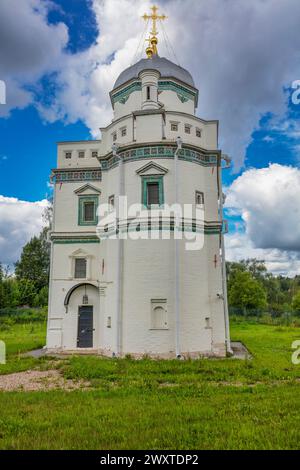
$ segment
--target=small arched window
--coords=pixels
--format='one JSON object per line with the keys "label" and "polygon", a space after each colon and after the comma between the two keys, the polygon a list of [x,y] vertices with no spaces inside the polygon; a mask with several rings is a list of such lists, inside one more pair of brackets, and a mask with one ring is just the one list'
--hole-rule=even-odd
{"label": "small arched window", "polygon": [[164,329],[168,329],[166,302],[165,298],[164,300],[158,299],[160,300],[152,300],[151,303],[151,329],[158,330]]}

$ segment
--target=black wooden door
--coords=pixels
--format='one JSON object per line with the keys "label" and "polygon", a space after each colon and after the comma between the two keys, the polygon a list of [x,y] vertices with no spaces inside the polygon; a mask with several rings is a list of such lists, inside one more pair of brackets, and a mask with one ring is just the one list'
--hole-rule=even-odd
{"label": "black wooden door", "polygon": [[93,347],[93,306],[79,306],[78,327],[78,335],[77,346],[80,348],[89,348]]}

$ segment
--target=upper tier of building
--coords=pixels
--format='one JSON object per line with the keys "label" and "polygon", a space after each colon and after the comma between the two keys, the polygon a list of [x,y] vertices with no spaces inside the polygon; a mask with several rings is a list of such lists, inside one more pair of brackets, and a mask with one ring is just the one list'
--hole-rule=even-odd
{"label": "upper tier of building", "polygon": [[116,81],[110,95],[112,106],[114,110],[114,121],[133,112],[142,110],[161,109],[168,111],[182,112],[194,115],[198,104],[198,91],[195,86],[194,81],[190,73],[185,69],[165,58],[154,55],[151,58],[143,59],[122,72]]}
{"label": "upper tier of building", "polygon": [[117,79],[113,88],[114,90],[122,86],[132,80],[139,78],[139,74],[143,71],[148,69],[151,70],[155,70],[159,72],[161,78],[174,78],[183,83],[192,87],[195,87],[194,81],[190,73],[185,69],[165,58],[164,58],[157,55],[150,58],[145,58],[140,60],[140,61],[124,70]]}

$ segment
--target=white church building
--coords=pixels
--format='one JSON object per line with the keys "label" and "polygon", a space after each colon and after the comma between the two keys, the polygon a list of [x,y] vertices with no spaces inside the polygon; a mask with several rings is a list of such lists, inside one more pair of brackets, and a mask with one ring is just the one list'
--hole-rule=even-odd
{"label": "white church building", "polygon": [[[51,259],[47,346],[49,352],[68,352],[102,354],[112,357],[130,354],[137,358],[146,355],[165,358],[211,356],[224,357],[230,350],[230,344],[223,237],[226,226],[223,217],[222,168],[228,167],[228,160],[218,148],[218,120],[206,121],[196,116],[198,92],[189,71],[158,55],[156,21],[165,17],[157,15],[157,10],[154,6],[150,18],[153,24],[146,57],[122,72],[110,93],[114,120],[101,130],[102,140],[58,142],[57,168],[51,173],[54,186],[54,207],[51,234]],[[125,195],[128,207],[140,203],[144,209],[136,223],[136,238],[130,234],[133,217],[121,218],[118,204]],[[175,204],[200,209],[204,215],[201,222],[183,212],[179,219],[163,214],[160,209]],[[187,240],[182,236],[184,231],[190,234],[201,234],[203,241],[200,250],[187,250]],[[98,207],[105,204],[119,222],[117,233],[114,224],[98,212]]]}

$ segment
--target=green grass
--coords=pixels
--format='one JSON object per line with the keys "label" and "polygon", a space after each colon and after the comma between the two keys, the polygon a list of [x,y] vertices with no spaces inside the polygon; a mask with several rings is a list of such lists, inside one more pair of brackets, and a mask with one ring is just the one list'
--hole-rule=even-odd
{"label": "green grass", "polygon": [[[90,380],[92,385],[90,390],[39,392],[0,392],[0,449],[270,449],[300,449],[300,367],[291,363],[291,343],[300,337],[300,329],[293,327],[265,325],[249,321],[236,321],[232,322],[232,339],[243,341],[253,355],[253,361],[242,361],[236,360],[158,361],[144,360],[140,361],[107,359],[96,357],[73,357],[57,363],[66,378]],[[8,365],[18,363],[20,369],[30,367],[47,367],[47,359],[35,360],[30,364],[14,354],[44,341],[44,325],[40,324],[34,332],[29,326],[19,330],[20,325],[15,325],[5,333],[9,352]],[[6,373],[5,366],[0,366],[0,373]]]}
{"label": "green grass", "polygon": [[6,345],[7,361],[6,365],[0,365],[0,374],[12,373],[26,370],[42,363],[42,362],[30,357],[22,358],[21,354],[27,351],[41,348],[45,345],[46,323],[45,321],[41,322],[27,323],[19,324],[17,323],[10,326],[5,325],[5,328],[0,328],[0,340],[4,341]]}

